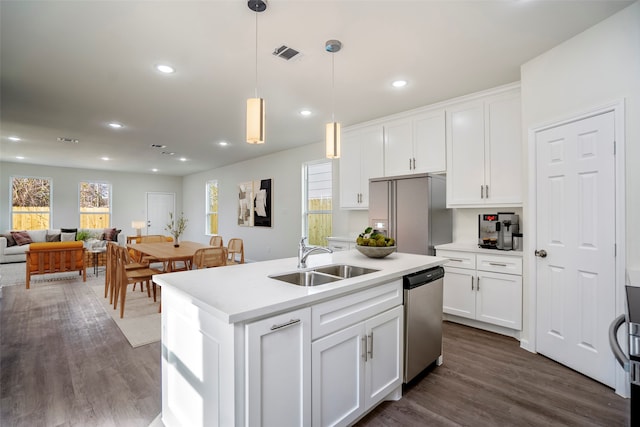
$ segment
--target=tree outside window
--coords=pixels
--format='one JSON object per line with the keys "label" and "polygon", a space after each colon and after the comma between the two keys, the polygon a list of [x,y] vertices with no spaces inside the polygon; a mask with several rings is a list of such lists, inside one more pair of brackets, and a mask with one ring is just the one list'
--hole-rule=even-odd
{"label": "tree outside window", "polygon": [[12,187],[12,230],[30,230],[47,229],[50,227],[51,205],[51,180],[47,178],[25,177],[11,177]]}
{"label": "tree outside window", "polygon": [[111,206],[111,185],[106,183],[80,182],[80,228],[107,228],[110,226]]}
{"label": "tree outside window", "polygon": [[207,218],[206,223],[206,229],[205,233],[209,235],[218,235],[218,183],[216,179],[211,181],[207,181],[206,186],[206,214]]}
{"label": "tree outside window", "polygon": [[303,192],[303,235],[308,237],[308,242],[310,245],[327,246],[328,243],[326,237],[331,236],[332,232],[332,161],[306,163],[303,168],[304,185]]}

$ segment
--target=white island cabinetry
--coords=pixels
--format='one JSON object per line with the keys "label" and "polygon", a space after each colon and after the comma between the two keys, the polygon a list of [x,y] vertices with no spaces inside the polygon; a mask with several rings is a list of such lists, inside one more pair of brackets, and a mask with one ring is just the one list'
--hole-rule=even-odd
{"label": "white island cabinetry", "polygon": [[[421,255],[394,253],[382,261],[368,258],[354,250],[312,255],[307,260],[308,269],[337,263],[375,269],[376,272],[313,287],[297,286],[268,277],[296,270],[297,258],[290,258],[216,268],[156,275],[153,280],[162,286],[162,421],[166,427],[231,426],[276,425],[280,426],[347,425],[358,419],[384,399],[401,398],[403,321],[401,276],[443,264],[446,259]],[[356,402],[348,407],[343,406],[348,402]]]}

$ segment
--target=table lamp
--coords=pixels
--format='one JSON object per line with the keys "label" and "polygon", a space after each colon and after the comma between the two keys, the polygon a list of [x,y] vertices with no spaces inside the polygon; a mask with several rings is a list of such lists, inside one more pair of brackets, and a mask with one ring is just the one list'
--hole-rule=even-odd
{"label": "table lamp", "polygon": [[137,236],[141,236],[141,229],[145,227],[145,221],[132,221],[131,225],[132,227],[132,228],[136,229],[136,234]]}

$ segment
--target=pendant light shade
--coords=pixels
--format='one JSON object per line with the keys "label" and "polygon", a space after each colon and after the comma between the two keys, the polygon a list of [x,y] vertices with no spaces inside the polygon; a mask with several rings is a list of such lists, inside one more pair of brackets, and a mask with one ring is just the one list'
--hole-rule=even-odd
{"label": "pendant light shade", "polygon": [[[341,130],[341,124],[335,121],[334,113],[335,107],[335,83],[334,58],[332,54],[332,122],[326,124],[325,147],[326,145],[326,157],[330,159],[335,159],[340,158]],[[342,46],[341,42],[337,40],[328,40],[325,45],[325,50],[330,53],[334,54],[340,50]]]}
{"label": "pendant light shade", "polygon": [[326,147],[326,158],[333,159],[340,158],[341,131],[341,127],[340,123],[336,122],[326,123],[326,139],[325,143]]}
{"label": "pendant light shade", "polygon": [[255,27],[255,97],[247,99],[246,124],[246,142],[252,144],[265,144],[265,104],[264,99],[258,97],[258,17],[258,12],[262,12],[267,9],[266,2],[262,0],[250,0],[247,2],[249,9],[256,12]]}
{"label": "pendant light shade", "polygon": [[251,144],[263,144],[265,141],[265,103],[263,98],[249,98],[247,101],[246,134],[247,142]]}

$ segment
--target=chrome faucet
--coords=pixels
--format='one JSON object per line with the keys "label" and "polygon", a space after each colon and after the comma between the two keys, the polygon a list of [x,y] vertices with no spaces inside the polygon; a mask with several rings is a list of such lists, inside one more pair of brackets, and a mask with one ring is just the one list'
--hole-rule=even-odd
{"label": "chrome faucet", "polygon": [[331,249],[323,247],[317,246],[319,247],[307,247],[304,242],[307,237],[302,237],[299,245],[298,252],[298,268],[306,268],[306,260],[308,256],[312,253],[316,251],[321,251],[329,253],[334,252]]}

